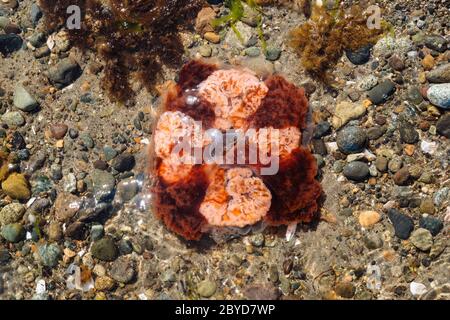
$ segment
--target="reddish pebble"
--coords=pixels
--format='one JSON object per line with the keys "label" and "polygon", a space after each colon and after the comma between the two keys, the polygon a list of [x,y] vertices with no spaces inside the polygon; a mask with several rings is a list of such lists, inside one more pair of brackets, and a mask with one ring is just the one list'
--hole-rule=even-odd
{"label": "reddish pebble", "polygon": [[51,126],[50,130],[52,137],[56,139],[60,139],[64,138],[68,130],[68,126],[64,124],[55,124]]}

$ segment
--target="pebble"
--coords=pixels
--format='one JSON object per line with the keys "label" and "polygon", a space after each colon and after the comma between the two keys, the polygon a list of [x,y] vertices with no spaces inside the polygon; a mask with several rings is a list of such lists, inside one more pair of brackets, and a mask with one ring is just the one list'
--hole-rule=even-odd
{"label": "pebble", "polygon": [[397,156],[396,156],[390,160],[388,164],[388,169],[393,173],[397,172],[398,171],[402,168],[403,164],[403,162],[401,158]]}
{"label": "pebble", "polygon": [[0,15],[0,29],[2,29],[6,27],[6,26],[10,24],[10,20],[6,17]]}
{"label": "pebble", "polygon": [[366,131],[359,127],[354,126],[350,126],[343,129],[338,132],[336,140],[338,147],[340,151],[346,154],[357,153],[363,151],[366,145],[367,139]]}
{"label": "pebble", "polygon": [[342,282],[338,282],[335,287],[335,290],[336,294],[344,298],[350,299],[351,298],[355,295],[356,289],[354,285],[350,282],[346,281]]}
{"label": "pebble", "polygon": [[120,181],[117,186],[117,192],[116,196],[122,200],[123,201],[129,201],[134,198],[134,196],[138,193],[139,189],[139,187],[138,182],[134,179],[126,179],[121,181]]}
{"label": "pebble", "polygon": [[410,291],[413,296],[419,296],[424,294],[428,291],[425,285],[421,283],[415,282],[411,282],[410,285]]}
{"label": "pebble", "polygon": [[434,214],[435,210],[434,203],[432,198],[425,198],[421,201],[420,208],[421,213],[432,214]]}
{"label": "pebble", "polygon": [[322,140],[324,139],[314,139],[311,141],[311,145],[312,143],[314,153],[317,154],[324,156],[328,154],[327,149],[324,141]]}
{"label": "pebble", "polygon": [[419,227],[428,230],[431,234],[432,236],[436,236],[443,228],[443,222],[439,219],[434,217],[428,216],[422,216],[419,221]]}
{"label": "pebble", "polygon": [[25,120],[21,113],[16,111],[9,111],[4,114],[3,114],[1,118],[3,122],[7,124],[10,127],[20,127],[24,125],[25,124]]}
{"label": "pebble", "polygon": [[68,174],[64,176],[63,187],[64,191],[70,193],[75,193],[77,190],[77,181],[76,177],[74,173],[68,173]]}
{"label": "pebble", "polygon": [[81,142],[82,140],[83,145],[90,149],[94,148],[95,144],[94,140],[93,139],[89,133],[82,133],[80,136]]}
{"label": "pebble", "polygon": [[70,128],[69,131],[69,137],[72,139],[76,139],[78,136],[78,131],[76,129],[72,128]]}
{"label": "pebble", "polygon": [[128,153],[123,153],[118,156],[113,160],[112,167],[116,170],[120,172],[123,172],[132,170],[135,165],[135,159],[133,155]]}
{"label": "pebble", "polygon": [[431,83],[449,83],[450,81],[450,63],[446,63],[448,64],[441,65],[439,66],[435,69],[431,71],[426,74],[426,79]]}
{"label": "pebble", "polygon": [[212,48],[208,45],[204,45],[199,48],[199,52],[202,57],[210,57],[212,54]]}
{"label": "pebble", "polygon": [[115,284],[114,280],[107,276],[100,276],[95,279],[95,283],[94,285],[96,290],[103,291],[109,291],[115,288]]}
{"label": "pebble", "polygon": [[200,296],[205,298],[209,298],[212,296],[213,296],[217,289],[217,286],[215,282],[207,279],[200,282],[197,287],[197,292]]}
{"label": "pebble", "polygon": [[250,237],[250,241],[252,245],[256,247],[260,247],[264,246],[265,239],[263,234],[261,232]]}
{"label": "pebble", "polygon": [[53,138],[58,139],[63,139],[66,134],[68,130],[68,126],[66,124],[60,123],[59,124],[55,124],[50,127],[50,131]]}
{"label": "pebble", "polygon": [[91,175],[92,185],[94,197],[99,201],[105,201],[109,199],[113,195],[115,184],[115,180],[114,176],[110,173],[105,171],[97,170],[99,169],[95,169]]}
{"label": "pebble", "polygon": [[47,232],[50,241],[59,241],[62,237],[63,236],[62,229],[60,223],[56,222],[51,222],[48,227]]}
{"label": "pebble", "polygon": [[17,222],[22,218],[26,210],[25,206],[19,203],[12,203],[3,207],[0,212],[0,226]]}
{"label": "pebble", "polygon": [[337,160],[339,161],[334,162],[333,167],[333,171],[336,173],[340,173],[342,172],[344,167],[346,164],[346,162],[342,160]]}
{"label": "pebble", "polygon": [[365,46],[357,50],[353,51],[348,50],[346,51],[346,55],[350,62],[354,64],[355,65],[361,65],[365,64],[370,60],[371,54],[371,46],[369,45],[370,46]]}
{"label": "pebble", "polygon": [[338,129],[347,124],[350,120],[354,120],[359,118],[366,113],[366,108],[361,104],[354,104],[345,101],[337,104],[333,118],[332,123],[334,128]]}
{"label": "pebble", "polygon": [[429,54],[428,54],[423,58],[422,63],[422,65],[425,70],[431,70],[435,66],[436,62],[433,56]]}
{"label": "pebble", "polygon": [[371,177],[376,177],[378,176],[378,172],[376,166],[373,164],[369,166],[369,172]]}
{"label": "pebble", "polygon": [[257,57],[261,54],[261,50],[257,47],[251,47],[244,50],[245,55],[251,57]]}
{"label": "pebble", "polygon": [[216,44],[220,43],[220,36],[217,34],[213,32],[207,32],[204,34],[204,38],[208,41],[212,43]]}
{"label": "pebble", "polygon": [[245,297],[249,300],[274,300],[278,299],[280,295],[280,291],[279,290],[275,285],[268,284],[262,285],[264,284],[258,284],[254,285],[250,285],[245,288],[244,289],[244,293]]}
{"label": "pebble", "polygon": [[388,159],[384,157],[378,156],[375,162],[376,169],[382,173],[387,171],[388,167]]}
{"label": "pebble", "polygon": [[103,170],[107,170],[108,168],[108,163],[106,161],[100,160],[96,160],[95,162],[94,160],[93,167],[96,169]]}
{"label": "pebble", "polygon": [[274,67],[273,63],[267,60],[264,57],[260,56],[258,57],[250,57],[246,58],[241,61],[241,65],[250,69],[255,72],[258,76],[263,77],[270,75],[274,73]]}
{"label": "pebble", "polygon": [[450,113],[445,113],[447,114],[442,115],[436,124],[436,130],[440,135],[445,136],[445,137],[450,139]]}
{"label": "pebble", "polygon": [[389,219],[393,225],[394,226],[395,234],[397,237],[403,240],[407,240],[409,238],[411,233],[414,228],[414,223],[412,219],[398,211],[398,210],[392,208],[388,210],[388,215]]}
{"label": "pebble", "polygon": [[437,84],[430,86],[430,87],[427,91],[427,96],[429,100],[433,105],[446,109],[450,109],[450,83],[444,83],[442,84]]}
{"label": "pebble", "polygon": [[98,224],[91,226],[90,234],[91,240],[94,241],[101,239],[104,235],[104,228],[102,225]]}
{"label": "pebble", "polygon": [[1,236],[9,242],[13,243],[17,243],[25,238],[25,232],[26,234],[24,227],[19,223],[12,223],[14,224],[10,224],[4,225],[1,229]]}
{"label": "pebble", "polygon": [[104,158],[105,156],[105,161],[109,161],[113,159],[117,156],[118,152],[116,150],[109,146],[104,146],[103,150]]}
{"label": "pebble", "polygon": [[71,84],[81,75],[82,71],[80,67],[76,61],[70,58],[65,58],[55,65],[49,68],[48,75],[49,80],[53,83],[56,88],[61,89]]}
{"label": "pebble", "polygon": [[30,13],[30,19],[34,26],[36,26],[43,15],[41,8],[35,3],[34,2],[31,6]]}
{"label": "pebble", "polygon": [[385,103],[391,95],[395,92],[396,88],[394,83],[390,80],[386,80],[380,83],[368,92],[368,94],[369,98],[372,103],[377,105]]}
{"label": "pebble", "polygon": [[435,141],[431,142],[424,140],[422,140],[420,145],[421,149],[424,154],[428,154],[432,155],[436,152],[438,148],[438,145]]}
{"label": "pebble", "polygon": [[[417,180],[417,181],[428,184],[433,183],[434,178],[432,173],[428,171],[426,171],[420,170],[421,174],[420,174],[418,179]],[[414,176],[411,172],[411,176],[413,177],[417,176],[414,174]]]}
{"label": "pebble", "polygon": [[17,85],[14,90],[14,95],[13,100],[14,106],[23,111],[28,112],[34,111],[38,106],[39,105],[35,98],[21,85]]}
{"label": "pebble", "polygon": [[417,248],[422,251],[427,251],[431,249],[433,242],[432,236],[429,230],[423,228],[419,228],[412,233],[410,239],[411,243]]}
{"label": "pebble", "polygon": [[430,36],[426,36],[424,40],[425,45],[429,48],[433,50],[437,51],[441,53],[445,52],[447,48],[447,42],[445,38],[439,35],[432,35]]}
{"label": "pebble", "polygon": [[38,48],[45,44],[46,40],[45,34],[41,32],[38,32],[33,34],[27,39],[32,46],[36,48]]}
{"label": "pebble", "polygon": [[404,61],[399,56],[395,55],[392,55],[388,62],[390,67],[394,70],[397,71],[403,71],[405,68],[406,67]]}
{"label": "pebble", "polygon": [[434,242],[430,250],[430,258],[433,259],[437,258],[446,248],[447,246],[448,239],[444,237],[440,238],[437,238]]}
{"label": "pebble", "polygon": [[51,244],[42,244],[38,246],[38,255],[40,259],[40,261],[44,266],[51,267],[55,267],[58,263],[62,256],[62,254],[61,250],[57,244],[53,243]]}
{"label": "pebble", "polygon": [[379,222],[381,219],[381,215],[376,211],[372,211],[368,210],[370,211],[363,211],[359,213],[358,221],[363,228],[367,228],[371,227],[375,224]]}
{"label": "pebble", "polygon": [[352,180],[357,182],[364,181],[367,177],[369,174],[369,168],[367,164],[363,162],[357,161],[353,161],[355,162],[348,163],[343,169],[343,174],[347,179]]}
{"label": "pebble", "polygon": [[384,57],[389,55],[396,54],[402,56],[412,49],[414,45],[412,41],[410,40],[409,36],[399,37],[386,36],[378,41],[374,47],[373,52],[374,56],[379,57]]}
{"label": "pebble", "polygon": [[265,53],[266,59],[270,61],[274,61],[278,60],[281,54],[281,49],[272,47],[268,47]]}
{"label": "pebble", "polygon": [[13,199],[20,200],[27,200],[31,197],[31,193],[28,182],[23,174],[15,173],[11,173],[6,180],[2,182],[2,188],[5,193]]}
{"label": "pebble", "polygon": [[[6,265],[9,262],[11,258],[11,256],[7,249],[5,249],[2,247],[0,247],[0,266]],[[2,289],[1,287],[0,285],[0,289]],[[0,283],[1,285],[1,281]]]}
{"label": "pebble", "polygon": [[69,220],[80,210],[81,204],[80,199],[76,196],[69,193],[65,193],[61,192],[62,193],[58,193],[54,206],[55,210],[55,216],[57,220],[61,222],[65,222]]}
{"label": "pebble", "polygon": [[440,189],[435,193],[434,198],[434,203],[438,208],[441,207],[441,206],[448,197],[450,193],[450,187],[445,187]]}
{"label": "pebble", "polygon": [[109,237],[106,237],[101,239],[94,242],[91,247],[91,251],[92,257],[96,258],[103,261],[113,261],[117,258],[118,254],[118,250],[115,244],[113,239]]}
{"label": "pebble", "polygon": [[34,53],[35,58],[38,59],[48,56],[51,54],[51,50],[46,46],[43,46],[45,47],[38,48]]}
{"label": "pebble", "polygon": [[410,177],[410,175],[409,171],[407,167],[403,167],[394,174],[393,179],[394,183],[401,186],[406,185]]}
{"label": "pebble", "polygon": [[65,232],[65,236],[71,239],[78,240],[82,241],[86,239],[86,224],[82,222],[76,221],[67,226]]}
{"label": "pebble", "polygon": [[3,55],[8,55],[12,53],[21,49],[23,44],[23,41],[21,37],[15,34],[0,34],[0,53],[5,54]]}
{"label": "pebble", "polygon": [[418,87],[410,87],[407,94],[408,96],[408,100],[413,103],[413,104],[418,105],[423,102],[423,98],[421,93]]}
{"label": "pebble", "polygon": [[410,144],[406,144],[404,148],[404,152],[406,155],[411,156],[414,154],[415,150],[415,146]]}
{"label": "pebble", "polygon": [[121,239],[118,243],[118,247],[120,255],[125,255],[129,254],[133,251],[133,247],[131,241],[127,239]]}
{"label": "pebble", "polygon": [[325,136],[329,134],[331,130],[331,126],[329,122],[325,121],[321,121],[316,125],[314,129],[313,138],[318,139]]}
{"label": "pebble", "polygon": [[399,129],[400,137],[403,143],[411,144],[415,144],[418,140],[419,139],[419,135],[417,131],[413,125],[406,121],[401,121],[399,127]]}
{"label": "pebble", "polygon": [[375,87],[378,83],[378,79],[376,76],[372,75],[368,75],[361,80],[358,85],[359,89],[363,91],[368,91]]}
{"label": "pebble", "polygon": [[381,237],[377,234],[369,234],[364,237],[363,240],[365,244],[368,249],[373,250],[380,248],[383,246],[383,241]]}
{"label": "pebble", "polygon": [[374,126],[376,127],[372,127],[367,130],[367,135],[369,140],[374,140],[378,139],[383,136],[386,132],[386,127]]}
{"label": "pebble", "polygon": [[133,281],[136,275],[136,267],[134,261],[126,257],[121,256],[116,260],[112,264],[110,269],[108,273],[110,277],[118,282],[122,283],[127,284]]}
{"label": "pebble", "polygon": [[200,34],[204,34],[206,32],[211,32],[215,30],[211,24],[211,22],[215,19],[216,15],[215,11],[210,7],[203,7],[199,12],[196,18],[195,25],[195,31]]}

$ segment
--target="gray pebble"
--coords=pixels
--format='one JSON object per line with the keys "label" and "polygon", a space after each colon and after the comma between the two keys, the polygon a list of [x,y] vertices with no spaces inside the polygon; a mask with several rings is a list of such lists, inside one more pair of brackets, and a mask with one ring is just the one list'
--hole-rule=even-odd
{"label": "gray pebble", "polygon": [[38,103],[34,97],[21,85],[17,85],[14,91],[14,96],[13,100],[14,106],[23,111],[28,112],[35,110],[38,106]]}

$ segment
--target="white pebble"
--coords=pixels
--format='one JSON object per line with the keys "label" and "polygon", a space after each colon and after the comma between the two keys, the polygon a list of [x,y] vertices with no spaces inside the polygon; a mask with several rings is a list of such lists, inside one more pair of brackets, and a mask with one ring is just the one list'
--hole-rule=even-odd
{"label": "white pebble", "polygon": [[435,153],[437,151],[438,145],[436,142],[430,142],[423,140],[421,142],[421,150],[425,153],[427,153],[431,155]]}
{"label": "white pebble", "polygon": [[427,291],[427,289],[425,285],[421,283],[415,282],[411,282],[410,285],[410,289],[411,293],[415,296],[419,296],[426,293]]}

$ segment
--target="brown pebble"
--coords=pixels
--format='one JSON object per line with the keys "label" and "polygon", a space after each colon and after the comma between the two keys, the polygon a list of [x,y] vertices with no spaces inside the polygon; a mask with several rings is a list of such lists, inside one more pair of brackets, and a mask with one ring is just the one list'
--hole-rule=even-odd
{"label": "brown pebble", "polygon": [[404,148],[405,155],[406,153],[408,156],[412,156],[413,155],[415,150],[415,146],[411,144],[406,144]]}
{"label": "brown pebble", "polygon": [[386,117],[379,115],[375,116],[375,119],[374,119],[377,124],[381,126],[386,124],[387,120]]}
{"label": "brown pebble", "polygon": [[401,186],[402,186],[406,185],[410,177],[410,173],[407,167],[404,167],[402,168],[394,174],[393,179],[395,184]]}
{"label": "brown pebble", "polygon": [[21,32],[21,31],[20,27],[15,24],[10,23],[4,27],[4,30],[5,34],[20,34]]}
{"label": "brown pebble", "polygon": [[423,131],[428,131],[430,127],[430,123],[429,122],[424,120],[423,122],[422,120],[419,124],[419,128]]}
{"label": "brown pebble", "polygon": [[352,283],[348,282],[340,282],[336,284],[335,289],[336,294],[344,298],[351,298],[354,296],[356,289],[354,285]]}
{"label": "brown pebble", "polygon": [[427,54],[422,61],[422,66],[423,66],[425,70],[431,70],[435,65],[435,60],[433,56],[429,54]]}
{"label": "brown pebble", "polygon": [[401,71],[405,69],[405,65],[402,59],[397,56],[398,55],[393,55],[389,60],[389,64],[392,69],[396,71]]}
{"label": "brown pebble", "polygon": [[210,42],[216,44],[220,42],[220,36],[217,34],[213,32],[207,32],[204,34],[204,38]]}
{"label": "brown pebble", "polygon": [[61,124],[56,124],[52,125],[50,129],[51,135],[54,138],[59,140],[60,139],[64,138],[68,130],[68,126],[65,124],[59,123]]}
{"label": "brown pebble", "polygon": [[96,160],[93,164],[94,168],[97,169],[101,170],[105,170],[109,167],[108,166],[107,162],[106,162],[102,160]]}

